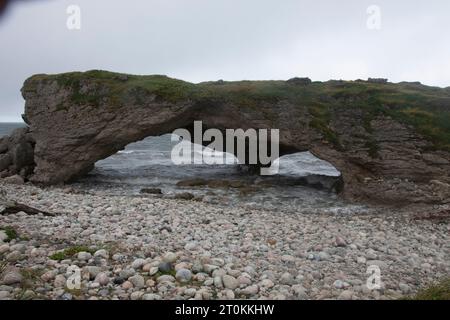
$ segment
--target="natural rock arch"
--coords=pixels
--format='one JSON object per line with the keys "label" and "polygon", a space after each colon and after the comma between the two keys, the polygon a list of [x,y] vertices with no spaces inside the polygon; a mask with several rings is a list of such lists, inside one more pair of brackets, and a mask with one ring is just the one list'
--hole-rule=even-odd
{"label": "natural rock arch", "polygon": [[[122,149],[128,144],[148,137],[169,133],[178,128],[188,127],[196,120],[201,120],[207,127],[221,129],[280,128],[281,155],[294,152],[309,151],[316,156],[329,162],[341,172],[345,183],[344,195],[348,198],[389,201],[419,201],[444,202],[449,192],[450,156],[445,147],[446,140],[433,141],[401,117],[391,110],[392,106],[383,102],[383,94],[398,98],[391,104],[405,110],[413,106],[409,97],[403,101],[400,95],[406,87],[410,93],[424,99],[422,92],[429,88],[420,85],[333,81],[322,83],[273,81],[211,82],[197,85],[161,76],[132,76],[99,71],[54,75],[35,75],[25,82],[22,93],[26,101],[24,119],[29,126],[28,136],[32,138],[34,150],[34,173],[27,172],[27,178],[36,183],[55,184],[67,182],[91,170],[96,161],[103,159]],[[450,112],[450,92],[444,89],[434,90],[430,104],[433,112]],[[416,193],[395,188],[403,179],[420,186]]]}

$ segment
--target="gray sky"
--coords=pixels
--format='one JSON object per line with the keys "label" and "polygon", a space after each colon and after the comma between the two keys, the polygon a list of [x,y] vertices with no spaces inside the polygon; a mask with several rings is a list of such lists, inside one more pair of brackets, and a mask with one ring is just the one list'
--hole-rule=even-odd
{"label": "gray sky", "polygon": [[[307,76],[316,80],[386,77],[393,81],[420,81],[426,84],[445,87],[450,86],[450,0],[415,1],[397,0],[327,0],[136,0],[130,1],[108,0],[37,0],[33,1],[20,1],[10,6],[0,21],[0,71],[0,121],[19,121],[24,103],[19,90],[27,77],[37,73],[55,73],[79,70],[100,69],[137,74],[163,74],[189,81],[259,79],[286,79],[296,76]],[[81,30],[69,30],[66,26],[68,5],[77,4],[81,10]],[[374,30],[367,28],[367,7],[377,4],[381,10],[381,30]]]}

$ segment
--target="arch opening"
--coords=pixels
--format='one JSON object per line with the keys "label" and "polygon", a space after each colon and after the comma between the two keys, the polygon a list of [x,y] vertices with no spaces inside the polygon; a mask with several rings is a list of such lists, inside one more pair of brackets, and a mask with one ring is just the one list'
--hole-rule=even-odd
{"label": "arch opening", "polygon": [[233,155],[225,152],[212,150],[204,146],[197,146],[190,141],[183,141],[182,144],[191,145],[192,157],[199,156],[205,158],[223,156],[224,164],[191,163],[174,165],[171,157],[174,146],[179,143],[170,133],[159,136],[151,136],[137,142],[130,143],[122,150],[111,156],[97,162],[94,169],[87,175],[74,182],[102,188],[111,193],[139,195],[143,193],[167,197],[187,197],[187,193],[194,197],[208,202],[247,203],[263,205],[274,204],[287,200],[307,202],[316,201],[323,201],[328,202],[337,200],[337,194],[342,188],[342,180],[340,172],[329,163],[316,157],[309,152],[296,152],[292,149],[288,153],[284,147],[280,147],[282,153],[287,153],[274,160],[280,171],[268,176],[262,176],[249,169],[250,166],[243,164]]}

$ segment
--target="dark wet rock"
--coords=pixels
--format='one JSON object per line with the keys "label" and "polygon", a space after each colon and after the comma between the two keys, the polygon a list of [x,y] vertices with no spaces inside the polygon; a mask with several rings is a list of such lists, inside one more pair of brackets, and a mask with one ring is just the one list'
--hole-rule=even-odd
{"label": "dark wet rock", "polygon": [[244,182],[246,181],[232,180],[234,181],[229,181],[229,186],[232,188],[243,188],[249,185],[247,184],[249,183]]}
{"label": "dark wet rock", "polygon": [[173,265],[171,263],[165,262],[163,262],[159,264],[158,269],[159,271],[163,273],[167,273],[173,270]]}
{"label": "dark wet rock", "polygon": [[113,283],[119,285],[123,284],[126,280],[127,279],[123,279],[125,278],[118,276],[120,277],[116,277],[113,279]]}
{"label": "dark wet rock", "polygon": [[220,189],[225,188],[229,188],[230,186],[230,182],[227,180],[210,180],[209,182],[208,180],[207,186],[210,188],[216,188]]}
{"label": "dark wet rock", "polygon": [[4,155],[0,155],[0,172],[9,168],[9,167],[12,163],[12,158],[10,154],[2,154]]}
{"label": "dark wet rock", "polygon": [[253,193],[258,192],[260,189],[258,187],[254,186],[247,186],[239,189],[240,195],[244,196]]}
{"label": "dark wet rock", "polygon": [[140,193],[145,194],[162,194],[162,190],[159,188],[144,188],[140,190]]}
{"label": "dark wet rock", "polygon": [[191,200],[195,198],[195,196],[193,194],[186,192],[182,193],[179,193],[174,196],[175,199],[187,200]]}
{"label": "dark wet rock", "polygon": [[185,180],[179,181],[176,185],[179,187],[188,187],[205,186],[208,182],[208,181],[204,179],[187,179],[189,180]]}
{"label": "dark wet rock", "polygon": [[295,180],[294,184],[298,184],[312,187],[317,189],[321,189],[338,193],[342,191],[344,184],[341,176],[337,177],[330,176],[316,175],[307,175],[309,176],[302,177]]}

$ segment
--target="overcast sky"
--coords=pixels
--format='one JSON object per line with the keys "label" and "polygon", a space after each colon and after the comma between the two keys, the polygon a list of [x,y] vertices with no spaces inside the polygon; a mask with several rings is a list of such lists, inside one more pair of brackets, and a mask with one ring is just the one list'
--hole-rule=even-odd
{"label": "overcast sky", "polygon": [[[415,1],[395,0],[328,0],[136,0],[130,1],[108,0],[30,0],[13,3],[0,19],[0,121],[20,121],[24,103],[19,90],[27,77],[37,73],[55,73],[79,70],[101,69],[136,74],[163,74],[189,81],[259,79],[286,79],[296,76],[307,76],[316,80],[386,77],[393,81],[420,81],[426,84],[445,87],[450,86],[450,0]],[[77,4],[81,10],[81,30],[69,30],[66,25],[68,5]],[[381,30],[367,28],[367,8],[371,5],[377,5],[381,10]]]}

